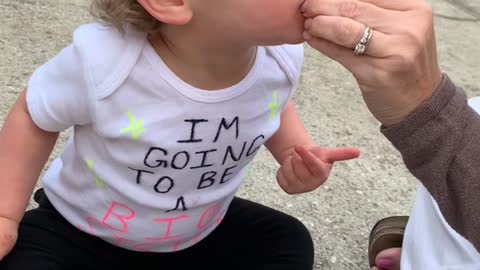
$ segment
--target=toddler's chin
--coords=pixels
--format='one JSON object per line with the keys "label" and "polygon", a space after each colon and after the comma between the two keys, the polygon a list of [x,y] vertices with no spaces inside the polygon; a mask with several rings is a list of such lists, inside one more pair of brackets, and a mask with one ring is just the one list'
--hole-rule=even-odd
{"label": "toddler's chin", "polygon": [[288,41],[284,43],[291,44],[299,44],[305,42],[305,40],[303,36],[304,29],[302,23],[301,27],[298,28],[300,29],[295,29],[294,32],[291,33],[288,38]]}
{"label": "toddler's chin", "polygon": [[289,42],[287,43],[289,44],[300,44],[305,42],[305,40],[303,36],[303,32],[301,33],[295,38],[291,40],[293,41]]}

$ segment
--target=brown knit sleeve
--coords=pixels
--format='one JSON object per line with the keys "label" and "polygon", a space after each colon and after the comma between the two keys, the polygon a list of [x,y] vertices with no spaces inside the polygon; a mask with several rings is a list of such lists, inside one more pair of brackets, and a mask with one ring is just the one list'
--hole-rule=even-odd
{"label": "brown knit sleeve", "polygon": [[381,131],[401,153],[407,167],[414,176],[420,180],[437,202],[444,217],[451,227],[474,245],[480,253],[480,116],[472,109],[468,105],[466,96],[462,90],[454,85],[446,74],[443,80],[433,97],[398,125],[386,128],[382,126]]}

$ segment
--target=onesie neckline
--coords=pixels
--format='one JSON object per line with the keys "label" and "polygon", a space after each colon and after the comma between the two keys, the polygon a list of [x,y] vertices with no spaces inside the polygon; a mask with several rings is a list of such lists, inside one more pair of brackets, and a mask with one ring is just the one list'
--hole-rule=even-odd
{"label": "onesie neckline", "polygon": [[264,48],[260,46],[257,49],[254,63],[245,77],[238,83],[229,87],[217,90],[207,90],[196,87],[186,82],[177,76],[166,64],[154,49],[150,43],[146,42],[145,50],[144,52],[147,59],[153,67],[154,72],[159,74],[164,80],[184,96],[199,102],[213,103],[225,101],[239,96],[248,90],[254,84],[263,65],[264,59],[266,53]]}

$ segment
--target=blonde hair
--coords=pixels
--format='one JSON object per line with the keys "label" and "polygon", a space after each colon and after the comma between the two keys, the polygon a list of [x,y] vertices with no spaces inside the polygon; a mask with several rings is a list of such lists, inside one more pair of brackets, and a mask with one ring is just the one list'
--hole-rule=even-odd
{"label": "blonde hair", "polygon": [[90,9],[90,13],[98,20],[103,23],[114,26],[123,32],[126,24],[129,24],[133,26],[138,30],[149,34],[153,34],[159,30],[161,23],[152,16],[135,0],[93,0]]}

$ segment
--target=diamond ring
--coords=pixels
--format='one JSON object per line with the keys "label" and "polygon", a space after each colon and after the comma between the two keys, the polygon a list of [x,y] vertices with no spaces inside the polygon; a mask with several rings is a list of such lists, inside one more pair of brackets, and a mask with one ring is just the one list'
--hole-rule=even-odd
{"label": "diamond ring", "polygon": [[361,55],[365,54],[365,50],[366,51],[371,40],[373,35],[373,29],[370,27],[366,27],[362,37],[358,43],[355,47],[354,52],[357,55]]}

